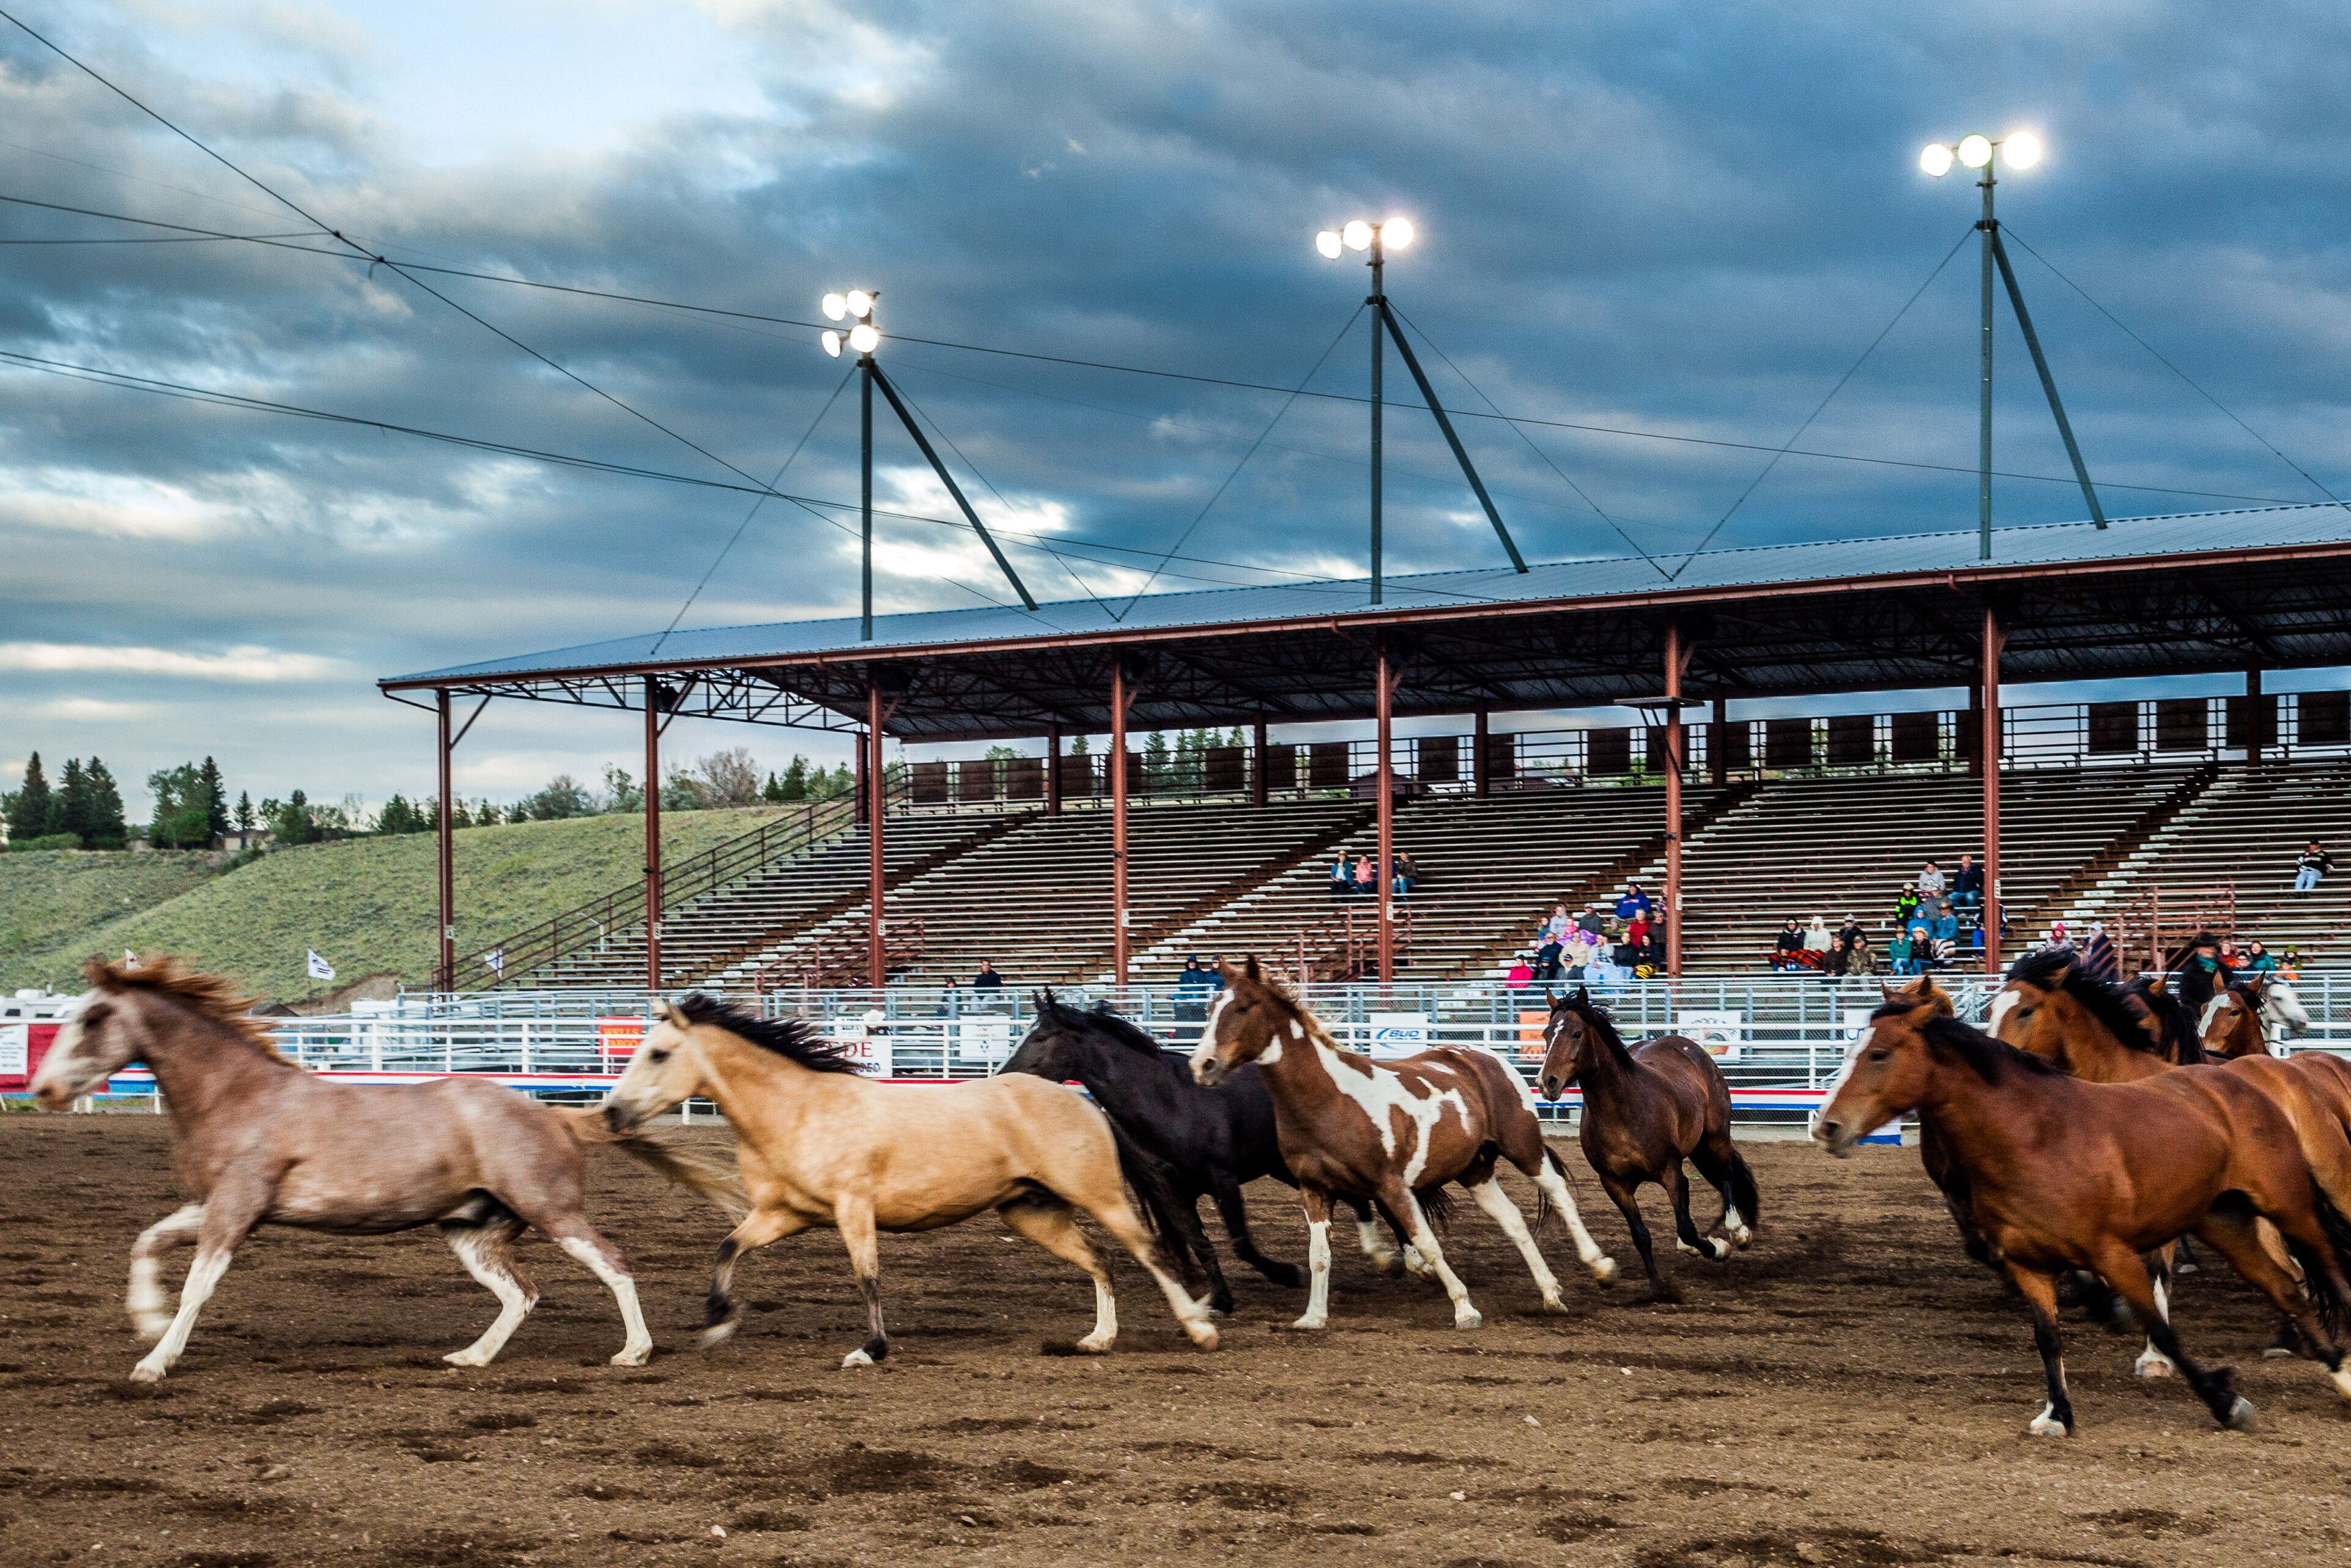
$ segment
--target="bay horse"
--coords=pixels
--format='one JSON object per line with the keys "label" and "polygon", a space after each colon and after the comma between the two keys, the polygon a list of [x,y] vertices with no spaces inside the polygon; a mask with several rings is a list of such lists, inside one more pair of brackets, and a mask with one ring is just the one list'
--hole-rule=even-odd
{"label": "bay horse", "polygon": [[[200,1312],[241,1243],[262,1223],[348,1235],[382,1234],[436,1225],[471,1276],[498,1298],[500,1314],[475,1343],[444,1358],[464,1367],[490,1363],[537,1302],[535,1289],[513,1260],[513,1243],[534,1227],[602,1281],[616,1298],[627,1332],[613,1364],[643,1365],[653,1349],[626,1258],[589,1223],[584,1210],[583,1147],[612,1146],[737,1213],[733,1178],[708,1156],[605,1125],[593,1108],[553,1109],[483,1079],[445,1078],[407,1086],[350,1086],[315,1077],[281,1057],[234,983],[164,957],[141,965],[92,963],[85,972],[90,989],[58,1033],[30,1086],[44,1106],[61,1109],[136,1061],[151,1068],[172,1120],[174,1174],[192,1201],[144,1231],[132,1248],[127,1306],[138,1332],[154,1346],[130,1374],[135,1382],[160,1381],[183,1353]],[[192,1243],[197,1249],[175,1312],[167,1316],[161,1278],[162,1253]]]}
{"label": "bay horse", "polygon": [[[1674,1214],[1678,1249],[1719,1260],[1750,1243],[1761,1202],[1752,1174],[1729,1135],[1730,1103],[1727,1084],[1713,1058],[1693,1040],[1671,1033],[1628,1050],[1609,1014],[1581,986],[1570,997],[1552,996],[1545,1032],[1547,1051],[1537,1085],[1543,1098],[1555,1101],[1573,1083],[1583,1092],[1578,1137],[1587,1160],[1628,1224],[1647,1273],[1649,1299],[1672,1300],[1673,1289],[1658,1273],[1651,1238],[1637,1202],[1637,1187],[1652,1181],[1666,1190]],[[1724,1206],[1719,1223],[1729,1238],[1701,1235],[1691,1217],[1686,1158],[1719,1194]]]}
{"label": "bay horse", "polygon": [[2208,1054],[2224,1057],[2283,1054],[2274,1047],[2289,1036],[2307,1030],[2312,1022],[2289,983],[2270,973],[2261,973],[2217,990],[2197,1022]]}
{"label": "bay horse", "polygon": [[[1297,1266],[1267,1257],[1257,1249],[1240,1188],[1260,1177],[1298,1185],[1280,1150],[1273,1102],[1256,1066],[1244,1066],[1213,1089],[1197,1084],[1185,1061],[1165,1051],[1157,1038],[1102,1003],[1088,1010],[1061,1003],[1048,990],[1036,994],[1036,1023],[1000,1071],[1081,1083],[1119,1131],[1157,1164],[1171,1194],[1170,1226],[1184,1240],[1210,1283],[1209,1310],[1228,1314],[1235,1304],[1215,1249],[1199,1221],[1197,1205],[1203,1197],[1212,1197],[1238,1258],[1276,1284],[1294,1290],[1306,1282]],[[1351,1198],[1364,1250],[1382,1271],[1404,1266],[1383,1242],[1367,1201]]]}
{"label": "bay horse", "polygon": [[803,1019],[765,1019],[699,992],[677,1001],[653,1000],[644,1038],[602,1108],[615,1131],[633,1127],[694,1096],[711,1100],[737,1131],[739,1168],[753,1207],[720,1247],[706,1305],[705,1347],[727,1339],[741,1321],[731,1281],[742,1254],[811,1228],[831,1226],[841,1235],[867,1308],[869,1337],[843,1358],[843,1368],[875,1365],[889,1354],[879,1285],[878,1234],[930,1231],[993,1210],[1016,1232],[1085,1271],[1095,1283],[1096,1324],[1076,1347],[1088,1354],[1110,1351],[1119,1331],[1111,1276],[1072,1217],[1085,1212],[1141,1262],[1162,1290],[1184,1331],[1200,1349],[1215,1349],[1219,1338],[1207,1310],[1165,1267],[1156,1241],[1125,1194],[1130,1180],[1150,1207],[1166,1203],[1165,1186],[1101,1113],[1077,1093],[1023,1072],[935,1087],[869,1082],[841,1044],[826,1040]]}
{"label": "bay horse", "polygon": [[1310,1231],[1311,1299],[1297,1328],[1322,1329],[1328,1322],[1330,1208],[1333,1196],[1369,1198],[1403,1221],[1405,1235],[1448,1291],[1458,1329],[1476,1329],[1484,1321],[1444,1257],[1426,1212],[1445,1182],[1460,1184],[1518,1248],[1551,1311],[1564,1311],[1557,1282],[1519,1209],[1494,1177],[1497,1163],[1505,1158],[1537,1184],[1545,1208],[1560,1212],[1587,1268],[1604,1283],[1616,1271],[1583,1225],[1558,1155],[1545,1144],[1532,1093],[1510,1068],[1488,1051],[1444,1047],[1388,1062],[1340,1049],[1311,1011],[1266,977],[1253,955],[1239,967],[1223,966],[1226,985],[1211,1007],[1191,1064],[1196,1079],[1213,1088],[1246,1063],[1257,1062],[1274,1103],[1280,1153],[1296,1177]]}
{"label": "bay horse", "polygon": [[[2076,1427],[2065,1381],[2056,1307],[2056,1275],[2066,1268],[2092,1270],[2114,1285],[2221,1426],[2249,1430],[2255,1416],[2224,1368],[2207,1370],[2188,1356],[2157,1301],[2140,1254],[2190,1230],[2209,1242],[2302,1331],[2340,1396],[2351,1400],[2351,1375],[2333,1335],[2351,1306],[2351,1223],[2316,1185],[2278,1104],[2239,1073],[2185,1069],[2124,1084],[2088,1084],[2063,1074],[2051,1063],[1901,998],[1876,1009],[1844,1080],[1815,1121],[1813,1136],[1841,1157],[1870,1129],[1911,1109],[1935,1115],[1951,1155],[1967,1172],[1975,1214],[2005,1271],[2030,1305],[2048,1401],[2027,1428],[2035,1435],[2072,1435]],[[2254,1238],[2255,1217],[2270,1219],[2310,1281],[2315,1308]]]}

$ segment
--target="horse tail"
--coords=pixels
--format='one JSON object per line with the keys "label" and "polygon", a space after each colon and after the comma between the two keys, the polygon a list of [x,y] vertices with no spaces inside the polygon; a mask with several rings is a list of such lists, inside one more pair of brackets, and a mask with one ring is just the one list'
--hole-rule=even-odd
{"label": "horse tail", "polygon": [[1205,1282],[1205,1276],[1188,1247],[1170,1245],[1170,1239],[1185,1234],[1176,1218],[1176,1199],[1159,1166],[1107,1114],[1102,1118],[1112,1135],[1121,1173],[1134,1199],[1132,1206],[1149,1239],[1155,1262],[1184,1281],[1187,1290]]}
{"label": "horse tail", "polygon": [[1751,1228],[1760,1221],[1760,1194],[1750,1168],[1734,1145],[1729,1153],[1728,1175],[1729,1192],[1733,1207],[1740,1218]]}
{"label": "horse tail", "polygon": [[588,1148],[611,1147],[700,1195],[737,1220],[751,1210],[738,1174],[726,1156],[663,1138],[640,1128],[617,1133],[606,1124],[600,1106],[558,1108],[555,1114],[579,1145]]}
{"label": "horse tail", "polygon": [[1443,1186],[1437,1185],[1414,1190],[1414,1197],[1433,1231],[1447,1230],[1454,1210],[1453,1198]]}
{"label": "horse tail", "polygon": [[[1533,1228],[1539,1230],[1546,1219],[1553,1211],[1553,1207],[1547,1194],[1539,1184]],[[1568,1176],[1566,1166],[1555,1149],[1546,1141],[1543,1150],[1545,1161],[1564,1183]]]}
{"label": "horse tail", "polygon": [[2313,1205],[2333,1256],[2333,1270],[2306,1245],[2284,1237],[2288,1251],[2303,1272],[2304,1286],[2318,1317],[2329,1334],[2339,1339],[2346,1333],[2347,1317],[2351,1317],[2351,1303],[2346,1303],[2328,1281],[2337,1270],[2351,1276],[2351,1220],[2314,1181]]}

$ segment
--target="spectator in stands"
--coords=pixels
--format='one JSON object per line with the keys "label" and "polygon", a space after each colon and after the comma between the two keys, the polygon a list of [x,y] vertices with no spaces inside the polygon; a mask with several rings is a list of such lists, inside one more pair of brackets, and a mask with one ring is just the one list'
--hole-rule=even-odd
{"label": "spectator in stands", "polygon": [[1224,974],[1224,962],[1220,953],[1210,955],[1204,968],[1209,979],[1211,990],[1220,992],[1226,988],[1226,981]]}
{"label": "spectator in stands", "polygon": [[2176,993],[2193,1017],[2199,1017],[2226,978],[2220,962],[2220,941],[2216,933],[2205,929],[2198,933],[2180,957]]}
{"label": "spectator in stands", "polygon": [[2291,981],[2297,980],[2303,961],[2297,946],[2289,946],[2284,953],[2278,974],[2280,977]]}
{"label": "spectator in stands", "polygon": [[1907,926],[1917,915],[1921,904],[1917,883],[1913,881],[1905,883],[1896,899],[1895,906],[1895,924],[1897,929]]}
{"label": "spectator in stands", "polygon": [[1898,926],[1889,943],[1887,955],[1890,972],[1897,976],[1907,976],[1916,972],[1913,962],[1913,946],[1907,926]]}
{"label": "spectator in stands", "polygon": [[1773,969],[1782,971],[1802,967],[1799,956],[1804,950],[1805,939],[1804,933],[1796,917],[1791,916],[1776,937],[1771,965]]}
{"label": "spectator in stands", "polygon": [[1331,869],[1330,879],[1330,892],[1333,897],[1344,897],[1353,891],[1353,864],[1349,851],[1342,846]]}
{"label": "spectator in stands", "polygon": [[1398,852],[1395,863],[1394,891],[1397,895],[1409,894],[1417,880],[1416,864],[1408,850]]}
{"label": "spectator in stands", "polygon": [[1593,904],[1588,904],[1583,906],[1574,923],[1589,936],[1597,936],[1603,928],[1603,919]]}
{"label": "spectator in stands", "polygon": [[1625,893],[1615,904],[1615,917],[1621,921],[1629,921],[1636,914],[1647,914],[1652,907],[1652,902],[1637,883],[1628,883]]}
{"label": "spectator in stands", "polygon": [[1835,946],[1839,948],[1848,948],[1866,941],[1865,930],[1855,915],[1849,913],[1844,923],[1835,934]]}
{"label": "spectator in stands", "polygon": [[1914,882],[1922,905],[1931,912],[1946,893],[1948,885],[1946,878],[1938,862],[1930,859]]}
{"label": "spectator in stands", "polygon": [[1513,994],[1513,1000],[1523,1004],[1534,981],[1533,954],[1521,953],[1505,975],[1505,985]]}
{"label": "spectator in stands", "polygon": [[1585,978],[1587,967],[1598,951],[1596,934],[1587,932],[1579,925],[1571,925],[1562,950],[1562,978],[1571,981]]}
{"label": "spectator in stands", "polygon": [[2335,862],[2318,841],[2310,841],[2297,860],[2294,888],[2295,892],[2314,891],[2322,879],[2332,871]]}
{"label": "spectator in stands", "polygon": [[1534,950],[1533,960],[1536,979],[1547,981],[1562,978],[1564,941],[1549,936],[1547,931],[1541,945]]}
{"label": "spectator in stands", "polygon": [[1825,955],[1833,946],[1833,936],[1823,917],[1816,914],[1804,928],[1802,946],[1807,951]]}
{"label": "spectator in stands", "polygon": [[952,975],[942,978],[939,1001],[935,1010],[935,1016],[940,1018],[951,1018],[956,1016],[958,1009],[957,1005],[960,996],[959,989]]}
{"label": "spectator in stands", "polygon": [[1976,864],[1971,854],[1963,854],[1960,863],[1951,881],[1949,896],[1956,909],[1963,912],[1981,907],[1985,891],[1983,869]]}
{"label": "spectator in stands", "polygon": [[1003,977],[993,968],[991,961],[984,958],[980,961],[977,971],[971,984],[973,989],[998,992],[1003,988],[1004,983]]}
{"label": "spectator in stands", "polygon": [[1176,1016],[1181,1022],[1205,1022],[1207,1008],[1206,998],[1214,989],[1216,977],[1204,968],[1198,956],[1193,956],[1187,958],[1176,982],[1174,998]]}
{"label": "spectator in stands", "polygon": [[1915,975],[1928,973],[1939,966],[1930,924],[1924,920],[1917,920],[1907,928],[1912,964],[1911,973]]}
{"label": "spectator in stands", "polygon": [[2093,921],[2082,944],[2079,966],[2085,974],[2102,980],[2114,981],[2120,979],[2120,959],[2102,923]]}
{"label": "spectator in stands", "polygon": [[2053,922],[2044,946],[2044,950],[2058,951],[2072,951],[2074,946],[2065,924],[2063,920]]}
{"label": "spectator in stands", "polygon": [[2269,952],[2262,941],[2255,939],[2248,942],[2240,968],[2241,973],[2250,975],[2273,973],[2279,968],[2279,962],[2275,955]]}
{"label": "spectator in stands", "polygon": [[1945,899],[1937,904],[1933,919],[1928,927],[1930,939],[1936,944],[1936,956],[1938,960],[1947,960],[1956,949],[1959,935],[1959,926],[1956,912],[1949,900]]}
{"label": "spectator in stands", "polygon": [[1627,923],[1625,930],[1625,945],[1631,951],[1629,964],[1635,966],[1651,960],[1653,956],[1652,943],[1653,928],[1647,913],[1638,913]]}
{"label": "spectator in stands", "polygon": [[1833,976],[1865,977],[1874,974],[1876,966],[1866,933],[1855,925],[1848,927],[1850,940],[1841,934],[1838,948],[1833,951],[1830,972]]}
{"label": "spectator in stands", "polygon": [[1197,955],[1187,957],[1176,983],[1178,992],[1214,988],[1215,977],[1203,966]]}
{"label": "spectator in stands", "polygon": [[1565,905],[1562,904],[1554,906],[1552,913],[1540,925],[1537,935],[1538,942],[1563,944],[1572,925]]}
{"label": "spectator in stands", "polygon": [[1353,870],[1353,888],[1356,894],[1377,896],[1377,870],[1371,856],[1367,853],[1358,858]]}

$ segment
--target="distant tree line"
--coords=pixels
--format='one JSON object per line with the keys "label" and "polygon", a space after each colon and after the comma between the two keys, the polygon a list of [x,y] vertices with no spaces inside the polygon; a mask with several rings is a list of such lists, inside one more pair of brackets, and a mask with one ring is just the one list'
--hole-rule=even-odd
{"label": "distant tree line", "polygon": [[120,792],[110,772],[98,757],[68,759],[57,786],[51,787],[38,752],[30,755],[20,789],[0,796],[0,819],[5,821],[10,849],[84,848],[121,849],[128,837]]}

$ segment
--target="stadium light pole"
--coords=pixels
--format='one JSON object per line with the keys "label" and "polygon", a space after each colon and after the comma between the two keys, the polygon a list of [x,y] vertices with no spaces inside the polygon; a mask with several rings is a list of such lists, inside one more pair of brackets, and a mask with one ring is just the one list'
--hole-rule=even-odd
{"label": "stadium light pole", "polygon": [[1919,168],[1931,177],[1945,177],[1956,163],[1980,172],[1982,215],[1975,226],[1980,237],[1980,558],[1991,559],[1991,499],[1994,274],[1999,272],[2095,527],[2104,530],[2106,521],[2000,235],[1995,210],[1995,159],[2015,172],[2029,169],[2040,162],[2043,149],[2039,137],[2022,130],[1997,141],[1977,133],[1963,137],[1954,145],[1931,142],[1919,154]]}
{"label": "stadium light pole", "polygon": [[1384,283],[1385,253],[1389,246],[1402,251],[1413,243],[1416,231],[1409,219],[1398,215],[1375,225],[1364,219],[1351,220],[1340,228],[1322,230],[1316,236],[1317,251],[1327,259],[1341,260],[1348,250],[1366,253],[1372,287],[1365,302],[1373,316],[1370,371],[1370,602],[1383,602],[1384,344],[1392,340],[1517,571],[1523,574],[1529,570],[1388,305]]}
{"label": "stadium light pole", "polygon": [[820,332],[820,344],[829,356],[839,358],[845,347],[858,355],[857,369],[861,381],[861,504],[862,566],[861,642],[872,639],[872,528],[873,393],[878,388],[1029,612],[1040,608],[928,440],[874,355],[882,340],[874,317],[878,291],[853,289],[824,295],[820,305],[828,319],[854,321],[845,330],[828,329]]}

